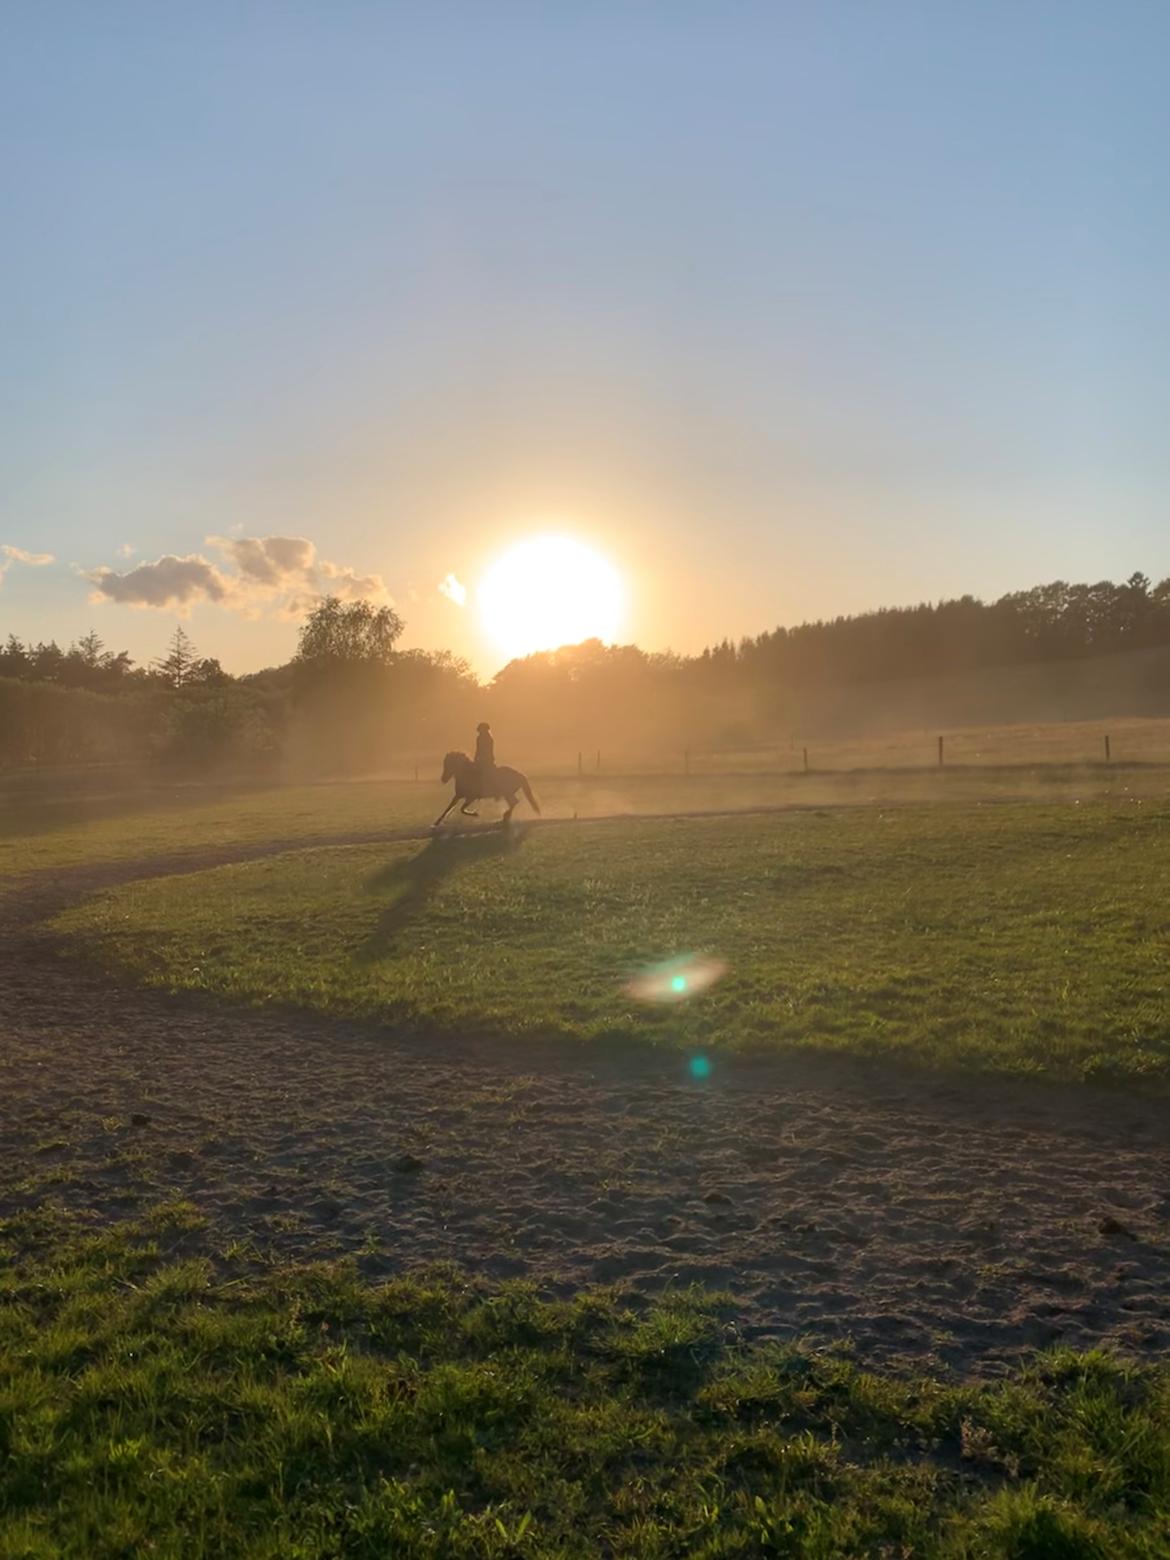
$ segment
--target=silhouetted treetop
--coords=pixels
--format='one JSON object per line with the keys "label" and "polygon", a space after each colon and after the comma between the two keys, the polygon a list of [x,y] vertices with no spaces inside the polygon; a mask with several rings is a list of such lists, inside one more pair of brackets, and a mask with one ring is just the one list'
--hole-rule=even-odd
{"label": "silhouetted treetop", "polygon": [[192,671],[198,660],[198,651],[181,625],[177,625],[169,643],[167,654],[153,664],[162,679],[174,688],[180,688],[189,681]]}
{"label": "silhouetted treetop", "polygon": [[394,655],[394,648],[406,625],[391,606],[374,607],[369,601],[344,602],[333,596],[327,596],[312,611],[300,630],[296,661],[320,666],[325,663],[388,666]]}
{"label": "silhouetted treetop", "polygon": [[726,641],[703,652],[696,665],[714,677],[761,677],[791,684],[868,682],[996,665],[1089,656],[1170,643],[1170,578],[1153,588],[1145,575],[1136,573],[1123,583],[1070,584],[1058,580],[985,603],[971,596],[778,628],[734,645]]}

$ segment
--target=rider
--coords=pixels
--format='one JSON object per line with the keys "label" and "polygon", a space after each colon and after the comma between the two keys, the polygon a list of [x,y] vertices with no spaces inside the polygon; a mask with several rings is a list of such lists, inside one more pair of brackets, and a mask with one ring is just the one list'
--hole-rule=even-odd
{"label": "rider", "polygon": [[475,755],[476,775],[481,788],[485,793],[494,781],[495,771],[494,742],[488,722],[481,722],[477,727],[477,737]]}

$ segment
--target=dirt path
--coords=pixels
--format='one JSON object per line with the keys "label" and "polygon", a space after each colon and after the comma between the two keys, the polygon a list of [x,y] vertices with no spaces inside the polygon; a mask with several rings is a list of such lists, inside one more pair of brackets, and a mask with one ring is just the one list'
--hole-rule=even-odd
{"label": "dirt path", "polygon": [[717,1062],[709,1079],[695,1082],[677,1055],[403,1042],[387,1030],[280,1011],[253,1012],[119,987],[78,961],[40,925],[46,916],[102,886],[297,848],[288,843],[70,871],[0,900],[0,1217],[50,1195],[99,1219],[119,1219],[164,1197],[191,1198],[208,1217],[207,1247],[238,1239],[262,1254],[311,1257],[351,1251],[373,1273],[440,1258],[492,1275],[526,1275],[559,1289],[606,1281],[649,1292],[694,1282],[733,1291],[749,1333],[853,1340],[867,1361],[993,1371],[1038,1343],[1112,1344],[1149,1354],[1170,1351],[1170,1157],[1163,1104],[1099,1091],[927,1077],[827,1057]]}

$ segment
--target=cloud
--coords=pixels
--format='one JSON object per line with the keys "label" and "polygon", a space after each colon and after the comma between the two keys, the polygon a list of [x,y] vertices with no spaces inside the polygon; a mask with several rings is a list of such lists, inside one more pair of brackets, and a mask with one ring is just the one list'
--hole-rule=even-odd
{"label": "cloud", "polygon": [[326,589],[324,593],[338,596],[345,600],[362,599],[390,600],[385,585],[379,574],[362,574],[349,567],[340,567],[328,562],[321,562],[320,573]]}
{"label": "cloud", "polygon": [[124,559],[128,559],[136,553],[137,549],[132,545],[127,543],[123,543],[117,549],[118,556]]}
{"label": "cloud", "polygon": [[464,607],[467,597],[467,588],[452,571],[440,582],[437,588],[440,593],[459,607]]}
{"label": "cloud", "polygon": [[86,575],[95,587],[92,601],[109,600],[134,606],[185,611],[201,601],[209,601],[252,618],[267,610],[277,616],[298,617],[311,610],[324,595],[334,595],[346,600],[366,599],[382,603],[391,601],[383,577],[321,559],[314,543],[307,538],[272,535],[261,537],[211,535],[205,541],[223,557],[225,568],[196,553],[182,558],[169,555],[122,573],[104,566]]}
{"label": "cloud", "polygon": [[54,555],[47,553],[35,553],[7,544],[0,546],[0,551],[9,562],[16,562],[35,567],[51,565],[55,560]]}
{"label": "cloud", "polygon": [[306,538],[276,536],[235,538],[210,536],[205,540],[235,564],[242,578],[254,585],[279,589],[291,579],[303,581],[310,577],[316,558],[316,546]]}
{"label": "cloud", "polygon": [[144,563],[123,574],[104,566],[89,572],[87,578],[96,586],[90,601],[108,600],[127,605],[160,609],[177,607],[184,611],[201,601],[224,603],[233,593],[234,581],[198,554],[185,556],[165,555],[152,563]]}
{"label": "cloud", "polygon": [[7,544],[0,544],[0,584],[2,584],[5,576],[14,564],[19,564],[32,567],[43,567],[55,562],[54,555],[47,553],[35,553]]}

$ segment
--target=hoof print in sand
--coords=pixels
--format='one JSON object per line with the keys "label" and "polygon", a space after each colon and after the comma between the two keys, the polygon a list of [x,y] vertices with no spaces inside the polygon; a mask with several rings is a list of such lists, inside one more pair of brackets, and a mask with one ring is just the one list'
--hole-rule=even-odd
{"label": "hoof print in sand", "polygon": [[1138,1240],[1136,1234],[1112,1215],[1107,1215],[1098,1223],[1098,1232],[1104,1235],[1123,1238],[1133,1241]]}

